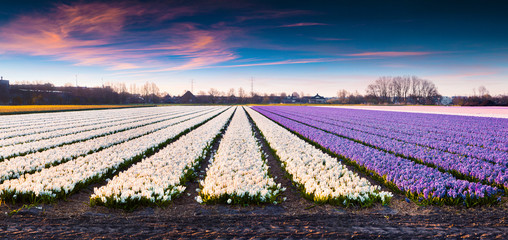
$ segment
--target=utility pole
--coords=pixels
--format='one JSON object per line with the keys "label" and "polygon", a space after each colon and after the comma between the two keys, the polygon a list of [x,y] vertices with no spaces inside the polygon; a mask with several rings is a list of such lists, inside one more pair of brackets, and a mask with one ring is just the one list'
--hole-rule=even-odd
{"label": "utility pole", "polygon": [[78,81],[77,74],[75,75],[76,87],[78,87]]}
{"label": "utility pole", "polygon": [[253,77],[251,77],[251,97],[254,97],[254,93],[253,89],[254,81]]}
{"label": "utility pole", "polygon": [[194,79],[191,79],[191,93],[193,93],[194,83]]}

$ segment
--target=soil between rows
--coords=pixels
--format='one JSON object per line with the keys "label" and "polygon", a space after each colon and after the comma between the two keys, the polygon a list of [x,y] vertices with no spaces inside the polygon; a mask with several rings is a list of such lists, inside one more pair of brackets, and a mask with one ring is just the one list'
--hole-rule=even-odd
{"label": "soil between rows", "polygon": [[[508,235],[508,200],[506,196],[500,205],[469,208],[458,206],[419,206],[414,203],[406,201],[405,196],[395,193],[390,206],[383,206],[378,203],[369,208],[361,208],[324,205],[316,205],[312,202],[301,197],[298,190],[285,175],[285,173],[265,142],[261,140],[263,152],[268,153],[266,161],[276,182],[287,188],[283,195],[287,200],[276,205],[231,206],[226,204],[200,205],[193,199],[197,196],[198,180],[203,179],[210,155],[202,162],[198,178],[186,184],[187,190],[168,207],[141,207],[131,212],[103,207],[90,207],[88,203],[94,187],[105,185],[105,181],[91,185],[64,200],[60,200],[55,203],[26,207],[20,204],[0,203],[0,239],[10,239],[31,238],[38,239],[55,238],[64,239],[87,238],[204,238],[338,238],[404,238],[493,238],[506,239]],[[218,140],[210,151],[215,152],[220,144]],[[374,184],[381,184],[360,173]],[[256,131],[256,137],[261,138],[260,134]],[[17,208],[17,213],[9,216]]]}

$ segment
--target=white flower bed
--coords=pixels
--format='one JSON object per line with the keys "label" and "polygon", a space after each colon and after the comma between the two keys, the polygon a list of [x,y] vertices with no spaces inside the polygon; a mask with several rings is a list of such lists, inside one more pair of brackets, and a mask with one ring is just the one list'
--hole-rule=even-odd
{"label": "white flower bed", "polygon": [[252,109],[248,108],[246,109],[262,133],[272,149],[274,150],[282,163],[283,168],[289,173],[292,179],[301,189],[306,197],[314,201],[322,203],[341,204],[348,206],[350,204],[359,204],[363,206],[371,205],[373,202],[380,201],[384,204],[388,203],[392,196],[391,192],[381,192],[379,186],[372,185],[364,178],[359,177],[356,173],[350,171],[335,159],[301,139],[287,130],[268,119]]}
{"label": "white flower bed", "polygon": [[0,134],[11,131],[21,129],[23,130],[28,129],[32,129],[44,125],[49,126],[57,124],[63,122],[74,120],[78,121],[81,119],[87,119],[99,116],[99,111],[92,111],[88,112],[88,118],[84,112],[78,111],[80,112],[61,112],[47,113],[27,114],[13,115],[1,116],[2,120],[0,124]]}
{"label": "white flower bed", "polygon": [[[97,119],[103,119],[105,120],[116,117],[127,117],[137,115],[141,116],[160,113],[162,109],[146,108],[130,108],[126,109],[98,110],[77,111],[50,113],[24,114],[18,115],[0,116],[1,122],[3,127],[0,127],[0,138],[5,138],[40,133],[66,128],[66,124],[75,124],[79,123],[84,124],[90,121],[94,121]],[[164,111],[170,110],[170,108],[166,108]]]}
{"label": "white flower bed", "polygon": [[186,121],[127,142],[122,143],[106,149],[51,168],[45,169],[37,173],[24,175],[17,179],[8,180],[0,185],[0,195],[1,199],[28,202],[34,202],[38,200],[46,201],[50,201],[56,198],[63,197],[92,182],[103,178],[114,172],[119,168],[128,165],[159,147],[167,141],[205,121],[211,117],[217,114],[217,112],[214,112]]}
{"label": "white flower bed", "polygon": [[175,142],[169,145],[154,155],[145,159],[116,176],[103,187],[94,189],[94,193],[90,198],[91,205],[102,205],[113,207],[133,208],[140,204],[164,204],[169,202],[180,194],[186,189],[183,185],[189,176],[193,174],[195,168],[199,165],[200,161],[206,154],[211,144],[224,127],[234,110],[234,107],[225,112],[196,129],[185,135]]}
{"label": "white flower bed", "polygon": [[200,182],[202,188],[197,199],[198,202],[212,203],[219,202],[231,204],[260,203],[274,203],[281,190],[280,184],[276,184],[273,179],[268,173],[268,167],[262,158],[262,154],[253,132],[245,111],[241,108],[238,108],[228,128],[221,141],[219,148],[207,170],[205,179]]}
{"label": "white flower bed", "polygon": [[109,118],[105,119],[103,118],[89,119],[85,122],[62,123],[65,125],[58,127],[52,127],[57,129],[55,130],[49,130],[39,133],[32,134],[0,139],[0,147],[46,139],[58,137],[88,131],[102,129],[104,128],[118,126],[131,123],[135,123],[140,121],[144,121],[174,115],[176,111],[170,112],[163,112],[158,114],[152,115],[119,116],[115,116],[115,118]]}
{"label": "white flower bed", "polygon": [[0,159],[29,153],[48,149],[60,145],[72,143],[102,136],[112,134],[119,131],[122,131],[162,121],[166,119],[172,118],[172,116],[164,116],[142,121],[119,125],[112,126],[107,128],[83,132],[74,134],[37,141],[14,145],[4,147],[0,148]]}
{"label": "white flower bed", "polygon": [[[28,135],[39,134],[52,131],[55,131],[68,128],[69,126],[73,127],[88,124],[96,121],[100,118],[101,119],[108,120],[111,118],[104,118],[104,116],[92,113],[88,116],[83,116],[79,119],[72,118],[56,119],[48,119],[41,123],[39,122],[34,123],[26,122],[26,125],[20,125],[13,123],[9,128],[0,130],[0,139],[6,139],[16,137],[20,137]],[[116,117],[126,117],[129,115],[116,115]]]}
{"label": "white flower bed", "polygon": [[[201,111],[195,112],[203,108],[188,108],[187,111],[179,114],[174,114],[173,118],[161,122],[108,135],[73,144],[65,145],[44,151],[16,157],[0,162],[0,183],[7,179],[17,178],[25,173],[29,173],[37,171],[62,162],[66,162],[76,157],[85,155],[111,146],[167,127],[203,114]],[[207,109],[214,111],[213,107]]]}

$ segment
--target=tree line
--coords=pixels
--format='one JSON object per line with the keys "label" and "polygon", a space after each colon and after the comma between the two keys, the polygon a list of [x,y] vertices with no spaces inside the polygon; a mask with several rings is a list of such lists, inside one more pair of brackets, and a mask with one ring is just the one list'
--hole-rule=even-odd
{"label": "tree line", "polygon": [[508,95],[504,95],[492,96],[489,92],[485,86],[480,86],[480,87],[473,89],[473,96],[462,96],[454,97],[452,101],[452,105],[469,106],[508,106]]}
{"label": "tree line", "polygon": [[381,103],[404,104],[435,104],[441,96],[438,91],[434,83],[428,80],[420,78],[416,76],[385,76],[379,78],[373,83],[368,86],[366,92],[367,92],[366,101],[370,103],[383,104]]}
{"label": "tree line", "polygon": [[3,103],[8,103],[16,105],[31,104],[37,105],[46,104],[55,104],[59,105],[72,104],[129,104],[152,103],[160,103],[169,98],[169,94],[161,92],[156,84],[147,82],[139,87],[134,84],[130,86],[129,91],[124,83],[107,83],[101,87],[80,87],[69,84],[62,86],[55,86],[51,83],[33,82],[19,82],[9,86],[9,90],[6,92],[7,96],[3,98]]}
{"label": "tree line", "polygon": [[[10,86],[10,90],[1,89],[0,103],[7,104],[127,104],[154,103],[191,103],[214,104],[257,104],[280,103],[309,103],[312,97],[307,94],[294,92],[290,94],[282,93],[264,93],[248,92],[242,88],[235,89],[231,88],[225,92],[212,87],[206,92],[201,90],[195,95],[189,92],[178,96],[171,96],[166,92],[161,92],[158,86],[154,83],[147,82],[142,85],[119,83],[106,83],[101,87],[78,87],[71,84],[66,84],[61,87],[49,83],[35,82],[18,82]],[[508,95],[491,96],[483,85],[473,90],[473,96],[462,96],[445,99],[439,93],[435,84],[431,81],[414,76],[382,76],[367,86],[365,95],[361,95],[358,91],[350,92],[344,89],[339,90],[336,97],[326,99],[326,103],[337,104],[411,104],[432,105],[449,104],[465,106],[491,106],[495,105],[508,106]]]}

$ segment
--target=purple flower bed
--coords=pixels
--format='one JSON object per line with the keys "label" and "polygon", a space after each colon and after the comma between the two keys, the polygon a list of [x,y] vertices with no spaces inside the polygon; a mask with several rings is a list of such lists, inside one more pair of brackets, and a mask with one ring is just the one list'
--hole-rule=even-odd
{"label": "purple flower bed", "polygon": [[348,116],[342,113],[342,109],[312,108],[281,107],[277,109],[277,113],[285,113],[293,115],[323,122],[372,134],[388,137],[410,143],[431,147],[440,150],[487,160],[493,162],[508,166],[508,152],[495,148],[503,148],[504,144],[500,143],[493,144],[497,147],[489,145],[483,147],[467,143],[457,143],[463,141],[464,137],[443,136],[439,137],[434,137],[440,134],[430,134],[428,128],[416,126],[411,128],[407,127],[402,130],[399,123],[388,122],[378,119],[374,121],[370,120],[362,120],[353,115]]}
{"label": "purple flower bed", "polygon": [[[458,121],[445,120],[449,116],[443,115],[428,114],[404,113],[391,113],[388,115],[382,111],[348,109],[305,107],[277,107],[277,112],[281,111],[291,113],[298,113],[303,109],[310,109],[323,120],[328,119],[344,123],[349,123],[355,126],[372,127],[378,129],[383,129],[398,135],[409,135],[412,139],[417,138],[419,143],[424,142],[437,147],[445,148],[449,151],[464,154],[471,150],[475,150],[476,154],[483,153],[478,157],[492,160],[500,157],[495,155],[503,156],[505,160],[508,155],[508,142],[507,133],[502,130],[508,126],[508,120],[504,119],[480,118],[476,121],[482,121],[483,126],[479,127],[476,123],[468,126],[464,121]],[[485,132],[478,132],[468,133],[474,128],[483,128]],[[418,121],[415,122],[413,118],[429,118],[426,122]],[[457,130],[457,125],[461,126],[461,130]],[[501,126],[503,119],[506,126]],[[486,126],[491,127],[485,131]],[[463,119],[469,117],[460,117]]]}
{"label": "purple flower bed", "polygon": [[313,111],[317,108],[304,108],[299,111],[301,115],[290,114],[283,111],[277,111],[277,108],[266,109],[280,115],[315,127],[336,134],[359,141],[390,152],[412,158],[417,161],[434,166],[453,173],[457,176],[465,179],[481,181],[503,187],[508,190],[508,171],[506,165],[493,164],[476,158],[466,157],[441,151],[434,149],[396,140],[383,136],[383,132],[367,133],[363,131],[352,129],[344,126],[326,123],[320,120],[322,116]]}
{"label": "purple flower bed", "polygon": [[491,203],[497,201],[496,198],[500,193],[499,189],[479,183],[476,183],[458,179],[448,173],[444,173],[434,168],[428,167],[365,145],[294,121],[265,110],[270,108],[257,106],[252,108],[293,131],[318,144],[332,152],[349,160],[372,175],[382,179],[388,185],[405,193],[410,199],[424,203],[443,204],[458,204],[462,203],[468,206],[478,204]]}

